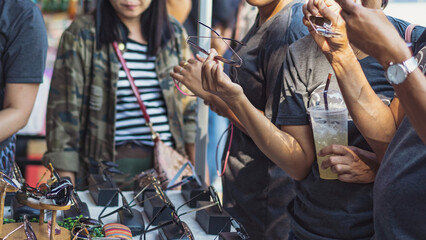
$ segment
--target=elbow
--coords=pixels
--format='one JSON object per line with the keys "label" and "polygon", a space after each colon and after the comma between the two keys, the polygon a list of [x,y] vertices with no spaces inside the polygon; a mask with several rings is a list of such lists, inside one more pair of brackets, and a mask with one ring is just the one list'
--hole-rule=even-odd
{"label": "elbow", "polygon": [[296,181],[301,181],[305,179],[309,173],[309,171],[300,171],[299,173],[295,173],[290,175],[291,178]]}

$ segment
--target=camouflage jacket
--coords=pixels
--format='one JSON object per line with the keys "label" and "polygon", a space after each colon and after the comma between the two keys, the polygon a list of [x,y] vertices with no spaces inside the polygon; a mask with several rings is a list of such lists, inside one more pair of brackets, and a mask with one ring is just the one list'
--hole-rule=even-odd
{"label": "camouflage jacket", "polygon": [[[88,167],[93,167],[99,161],[114,161],[115,149],[116,91],[120,63],[111,44],[104,44],[100,50],[96,50],[95,37],[95,25],[93,16],[87,15],[75,20],[63,33],[59,45],[52,78],[48,101],[46,121],[46,129],[47,151],[43,157],[43,164],[51,162],[57,170],[78,172],[82,170],[87,172]],[[194,98],[188,97],[178,92],[169,74],[174,66],[190,57],[190,50],[185,40],[186,34],[175,20],[171,20],[175,33],[175,38],[169,41],[165,47],[160,49],[156,57],[156,70],[164,98],[166,103],[169,122],[176,148],[180,153],[185,153],[184,143],[194,143],[196,127],[196,102]]]}

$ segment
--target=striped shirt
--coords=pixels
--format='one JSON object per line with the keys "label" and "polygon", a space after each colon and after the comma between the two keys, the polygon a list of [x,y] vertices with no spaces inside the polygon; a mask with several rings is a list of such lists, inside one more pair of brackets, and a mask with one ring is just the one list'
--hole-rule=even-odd
{"label": "striped shirt", "polygon": [[[127,50],[123,56],[139,90],[140,95],[146,107],[155,131],[160,134],[161,140],[170,146],[174,146],[167,115],[167,110],[155,69],[155,57],[147,56],[147,45],[142,44],[129,40],[126,46]],[[145,124],[146,122],[132,90],[128,79],[124,69],[120,66],[119,79],[117,85],[117,98],[116,133],[115,137],[116,145],[122,144],[125,142],[130,141],[146,145],[153,146],[154,142],[152,141],[150,129]]]}

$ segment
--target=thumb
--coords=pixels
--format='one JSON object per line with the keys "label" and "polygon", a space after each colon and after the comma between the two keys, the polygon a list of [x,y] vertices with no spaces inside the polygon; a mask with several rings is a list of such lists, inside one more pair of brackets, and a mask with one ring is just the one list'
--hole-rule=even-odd
{"label": "thumb", "polygon": [[216,50],[213,48],[209,50],[211,51],[210,52],[206,60],[204,61],[210,61],[214,60],[214,57],[218,55]]}
{"label": "thumb", "polygon": [[332,1],[327,1],[327,3],[323,2],[324,1],[319,1],[317,6],[319,11],[322,16],[328,19],[334,23],[339,17],[339,13],[341,9],[339,5],[336,2]]}

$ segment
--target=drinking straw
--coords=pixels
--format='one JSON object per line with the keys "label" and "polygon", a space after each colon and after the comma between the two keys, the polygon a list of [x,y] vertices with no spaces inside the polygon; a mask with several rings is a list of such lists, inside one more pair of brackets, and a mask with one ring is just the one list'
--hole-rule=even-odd
{"label": "drinking straw", "polygon": [[323,94],[325,107],[325,111],[326,110],[330,109],[328,107],[328,101],[327,96],[328,90],[330,83],[332,75],[333,74],[329,73],[328,76],[324,90]]}

